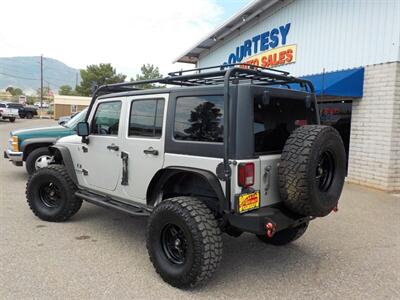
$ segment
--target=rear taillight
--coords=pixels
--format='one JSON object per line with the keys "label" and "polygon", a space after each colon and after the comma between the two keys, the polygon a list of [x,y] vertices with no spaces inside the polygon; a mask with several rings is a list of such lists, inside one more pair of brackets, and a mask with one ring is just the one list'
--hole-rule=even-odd
{"label": "rear taillight", "polygon": [[238,167],[238,185],[242,187],[246,188],[253,185],[254,183],[254,174],[255,176],[254,167],[254,163],[240,163]]}

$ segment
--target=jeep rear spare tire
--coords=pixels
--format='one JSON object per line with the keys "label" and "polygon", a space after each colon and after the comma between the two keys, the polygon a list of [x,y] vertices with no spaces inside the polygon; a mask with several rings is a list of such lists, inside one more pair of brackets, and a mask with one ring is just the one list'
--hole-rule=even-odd
{"label": "jeep rear spare tire", "polygon": [[307,216],[322,217],[328,215],[337,205],[344,183],[346,163],[346,156],[344,146],[341,138],[339,134],[333,127],[318,125],[307,125],[296,129],[287,140],[282,153],[278,169],[280,190],[281,199],[288,208],[299,215]]}

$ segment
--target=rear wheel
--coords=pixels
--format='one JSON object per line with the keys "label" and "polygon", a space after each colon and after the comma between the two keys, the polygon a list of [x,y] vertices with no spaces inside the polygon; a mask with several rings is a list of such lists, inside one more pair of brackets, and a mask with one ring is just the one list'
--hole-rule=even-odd
{"label": "rear wheel", "polygon": [[39,169],[49,166],[51,161],[53,160],[53,158],[48,148],[49,147],[41,147],[36,149],[29,153],[26,159],[26,168],[27,172],[31,175],[32,174]]}
{"label": "rear wheel", "polygon": [[32,119],[33,118],[33,114],[31,112],[27,112],[26,114],[26,118],[28,119]]}
{"label": "rear wheel", "polygon": [[186,288],[191,287],[210,278],[213,274],[218,266],[222,256],[222,236],[216,220],[213,214],[207,206],[198,199],[190,197],[176,197],[162,202],[155,208],[150,217],[147,228],[147,247],[150,258],[157,272],[162,278],[165,281],[173,286],[180,288]]}
{"label": "rear wheel", "polygon": [[30,208],[37,217],[43,220],[53,222],[60,222],[68,219],[78,212],[82,204],[82,200],[75,197],[76,187],[69,176],[64,166],[60,165],[52,165],[50,166],[39,170],[29,178],[26,189],[26,197]]}
{"label": "rear wheel", "polygon": [[296,227],[288,228],[283,230],[276,233],[270,238],[265,235],[257,235],[258,238],[263,242],[274,245],[278,246],[285,245],[296,240],[302,236],[305,232],[308,227],[308,223],[304,223]]}

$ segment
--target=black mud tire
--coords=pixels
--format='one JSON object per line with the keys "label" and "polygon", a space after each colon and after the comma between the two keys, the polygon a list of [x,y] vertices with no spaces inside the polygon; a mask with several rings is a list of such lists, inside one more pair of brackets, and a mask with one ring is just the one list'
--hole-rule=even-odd
{"label": "black mud tire", "polygon": [[37,171],[35,165],[36,160],[41,156],[45,156],[46,155],[50,156],[51,154],[48,148],[49,147],[41,147],[31,151],[28,155],[25,162],[25,166],[27,171],[29,175],[31,175]]}
{"label": "black mud tire", "polygon": [[[211,278],[219,265],[222,256],[223,244],[221,231],[213,214],[209,208],[202,202],[198,199],[191,197],[177,197],[165,200],[156,206],[149,219],[147,227],[146,244],[150,259],[156,271],[164,281],[175,287],[185,289],[193,287]],[[181,264],[172,261],[171,257],[168,253],[163,242],[163,235],[168,226],[176,226],[180,229],[183,242],[181,244],[185,245],[184,258]]]}
{"label": "black mud tire", "polygon": [[[78,212],[82,204],[82,200],[75,197],[75,193],[78,189],[69,176],[64,166],[60,165],[51,165],[47,167],[40,169],[32,175],[29,178],[26,188],[26,197],[30,208],[37,217],[45,221],[54,222],[59,222],[66,221]],[[43,190],[50,185],[51,184],[57,188],[58,199],[54,201],[55,205],[49,205],[48,200],[44,200]]]}
{"label": "black mud tire", "polygon": [[25,116],[26,116],[27,119],[32,119],[33,117],[33,113],[29,112],[27,112]]}
{"label": "black mud tire", "polygon": [[9,120],[11,122],[15,122],[16,118],[14,117],[10,117]]}
{"label": "black mud tire", "polygon": [[322,217],[328,215],[337,205],[343,188],[346,170],[346,156],[344,146],[341,138],[339,134],[333,127],[318,125],[308,125],[297,128],[290,136],[286,142],[281,157],[278,170],[279,176],[280,195],[283,202],[290,210],[303,216],[307,216]]}
{"label": "black mud tire", "polygon": [[282,246],[290,243],[300,238],[306,231],[308,227],[308,222],[295,227],[285,229],[276,233],[270,238],[265,235],[257,235],[258,239],[263,242],[269,244],[271,244],[277,246]]}

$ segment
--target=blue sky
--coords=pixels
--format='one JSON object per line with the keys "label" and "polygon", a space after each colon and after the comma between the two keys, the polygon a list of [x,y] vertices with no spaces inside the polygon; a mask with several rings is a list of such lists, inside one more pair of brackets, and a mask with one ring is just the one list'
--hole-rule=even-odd
{"label": "blue sky", "polygon": [[[18,11],[18,22],[15,21],[15,14],[3,14],[0,20],[0,57],[23,56],[35,56],[42,55],[59,60],[74,68],[84,68],[89,64],[110,63],[119,71],[133,78],[139,71],[142,64],[151,63],[159,67],[163,74],[175,70],[183,68],[191,68],[193,65],[186,65],[172,64],[173,60],[242,8],[251,1],[247,0],[158,0],[135,1],[114,0],[111,6],[109,0],[97,0],[94,6],[92,1],[72,0],[40,0],[41,5],[37,5],[38,1],[24,0],[2,0],[1,5],[2,11]],[[45,18],[35,18],[33,22],[32,16],[45,15]],[[38,41],[38,35],[41,31],[43,37]]]}
{"label": "blue sky", "polygon": [[217,4],[223,7],[224,11],[223,15],[223,19],[226,20],[236,13],[242,8],[252,1],[253,0],[216,0]]}

